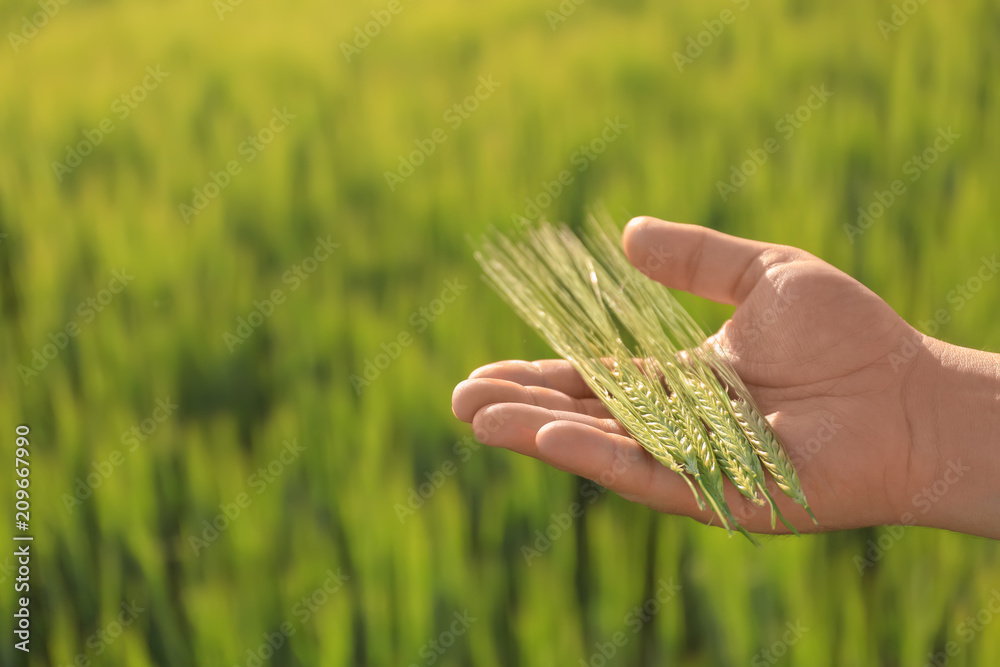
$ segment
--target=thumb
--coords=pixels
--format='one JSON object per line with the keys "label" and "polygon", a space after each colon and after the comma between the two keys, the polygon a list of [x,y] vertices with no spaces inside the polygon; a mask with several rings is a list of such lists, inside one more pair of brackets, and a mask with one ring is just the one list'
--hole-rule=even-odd
{"label": "thumb", "polygon": [[770,267],[802,256],[804,252],[792,247],[770,244],[741,238],[696,225],[668,222],[649,217],[637,217],[629,222],[623,233],[623,246],[629,261],[647,276],[669,287],[683,290],[720,303],[739,305]]}

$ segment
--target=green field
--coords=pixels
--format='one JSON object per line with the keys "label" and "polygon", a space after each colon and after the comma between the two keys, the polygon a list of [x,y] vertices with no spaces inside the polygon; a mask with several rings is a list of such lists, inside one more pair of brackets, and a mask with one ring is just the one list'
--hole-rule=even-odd
{"label": "green field", "polygon": [[[974,619],[1000,591],[1000,549],[989,540],[911,528],[765,540],[761,548],[682,518],[659,515],[534,461],[477,446],[450,411],[451,388],[474,368],[495,359],[549,357],[545,346],[481,281],[466,238],[525,214],[578,224],[596,206],[622,223],[641,213],[805,248],[858,278],[923,329],[939,309],[949,316],[936,335],[963,346],[1000,349],[999,284],[987,282],[969,298],[953,295],[1000,246],[1000,6],[988,0],[908,3],[912,16],[888,2],[772,0],[660,3],[637,0],[570,2],[501,2],[200,2],[52,1],[47,16],[37,2],[10,0],[0,10],[6,38],[0,48],[0,293],[4,371],[0,401],[7,472],[0,475],[6,518],[0,539],[14,546],[14,426],[31,429],[31,653],[14,650],[15,547],[0,549],[0,664],[141,666],[446,665],[547,667],[553,665],[924,665],[951,640],[960,650],[947,665],[1000,665],[1000,625]],[[683,299],[710,329],[728,317],[727,307]],[[582,517],[566,523],[561,516],[576,501],[587,505]],[[25,32],[24,20],[38,13],[43,27]],[[857,230],[859,206],[872,216]]]}

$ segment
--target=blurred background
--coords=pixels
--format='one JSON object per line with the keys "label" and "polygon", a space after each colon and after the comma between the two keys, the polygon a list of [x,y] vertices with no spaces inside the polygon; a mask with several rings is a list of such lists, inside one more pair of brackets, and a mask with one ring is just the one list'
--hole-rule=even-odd
{"label": "blurred background", "polygon": [[[991,0],[942,3],[784,0],[489,2],[378,0],[359,2],[9,0],[0,7],[0,297],[4,370],[0,401],[8,473],[0,474],[0,496],[8,508],[0,538],[14,546],[14,428],[31,427],[31,653],[13,648],[14,548],[0,550],[0,663],[36,665],[477,665],[1000,665],[1000,624],[991,625],[1000,597],[1000,561],[996,542],[915,528],[875,529],[813,537],[765,539],[762,549],[681,518],[659,515],[534,461],[480,447],[450,412],[450,390],[474,368],[496,359],[552,355],[481,280],[467,238],[493,226],[510,231],[517,215],[580,223],[592,207],[604,207],[621,226],[637,213],[706,225],[734,234],[803,247],[863,281],[924,331],[965,346],[1000,348],[999,281],[972,281],[983,261],[1000,251],[1000,7]],[[698,318],[713,330],[729,315],[726,307],[685,299]],[[578,519],[564,516],[577,501],[586,508]]]}

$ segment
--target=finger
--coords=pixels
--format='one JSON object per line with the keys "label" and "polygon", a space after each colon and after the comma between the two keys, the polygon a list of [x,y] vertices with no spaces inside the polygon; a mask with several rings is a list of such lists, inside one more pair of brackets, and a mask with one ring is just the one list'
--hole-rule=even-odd
{"label": "finger", "polygon": [[770,268],[804,256],[805,252],[792,247],[770,244],[732,236],[701,226],[663,221],[650,217],[638,217],[629,222],[623,234],[623,246],[630,262],[648,276],[670,287],[690,292],[717,302],[738,306]]}
{"label": "finger", "polygon": [[710,511],[700,510],[690,489],[680,476],[657,461],[632,439],[606,432],[578,422],[557,421],[544,426],[537,432],[536,443],[538,457],[557,468],[592,480],[630,500],[643,503],[658,511],[690,516],[708,522],[712,516]]}
{"label": "finger", "polygon": [[527,386],[505,380],[488,378],[482,379],[464,380],[457,385],[453,393],[452,404],[454,415],[463,421],[471,422],[475,414],[484,406],[496,403],[521,403],[549,409],[580,413],[603,419],[611,419],[611,414],[597,398],[574,398],[556,390],[545,387]]}
{"label": "finger", "polygon": [[600,419],[572,412],[553,410],[517,403],[502,403],[488,405],[477,411],[472,421],[475,437],[483,444],[506,448],[528,456],[538,457],[535,440],[538,431],[547,424],[556,421],[574,421],[602,431],[627,437],[627,431],[614,419]]}
{"label": "finger", "polygon": [[[689,485],[676,472],[661,464],[632,439],[595,429],[585,424],[559,421],[550,423],[540,428],[536,437],[536,457],[559,469],[588,478],[632,501],[642,503],[657,511],[687,516],[707,525],[719,525],[719,519],[711,509],[700,507]],[[749,530],[766,533],[788,532],[784,525],[770,526],[770,514],[768,508],[747,501],[732,484],[726,482],[724,492],[726,502],[738,521]],[[794,516],[800,520],[798,525],[807,526],[809,520],[804,511],[796,512],[789,501],[781,508],[786,517]],[[775,486],[770,493],[776,498],[781,495]]]}
{"label": "finger", "polygon": [[492,378],[505,380],[527,386],[538,386],[556,390],[568,396],[579,398],[594,397],[593,393],[583,379],[567,360],[556,359],[531,361],[511,360],[492,363],[475,370],[470,375],[470,379]]}

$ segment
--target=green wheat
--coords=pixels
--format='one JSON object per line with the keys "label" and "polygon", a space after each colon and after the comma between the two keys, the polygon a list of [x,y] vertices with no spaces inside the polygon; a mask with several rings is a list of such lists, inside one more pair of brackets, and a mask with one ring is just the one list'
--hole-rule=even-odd
{"label": "green wheat", "polygon": [[[753,540],[732,514],[724,496],[724,479],[729,479],[742,496],[756,505],[770,505],[773,528],[776,516],[797,535],[796,529],[783,518],[766,486],[765,469],[781,490],[811,513],[796,472],[773,431],[730,363],[715,349],[705,345],[705,334],[665,287],[650,280],[628,262],[607,225],[591,217],[582,240],[566,227],[544,223],[527,227],[519,240],[498,233],[480,240],[475,256],[493,287],[562,357],[569,361],[610,412],[645,450],[684,479],[701,508],[710,507],[727,531],[738,530]],[[633,343],[623,341],[623,331]]]}

